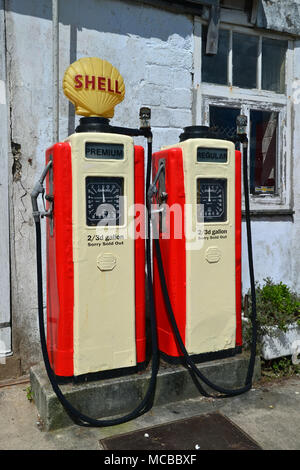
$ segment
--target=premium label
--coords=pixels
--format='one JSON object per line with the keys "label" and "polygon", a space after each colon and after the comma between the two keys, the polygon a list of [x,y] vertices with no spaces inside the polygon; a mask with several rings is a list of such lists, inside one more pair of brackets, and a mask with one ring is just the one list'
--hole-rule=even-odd
{"label": "premium label", "polygon": [[124,148],[123,144],[115,144],[96,142],[87,142],[85,148],[85,154],[86,158],[93,159],[107,159],[122,160],[124,157]]}

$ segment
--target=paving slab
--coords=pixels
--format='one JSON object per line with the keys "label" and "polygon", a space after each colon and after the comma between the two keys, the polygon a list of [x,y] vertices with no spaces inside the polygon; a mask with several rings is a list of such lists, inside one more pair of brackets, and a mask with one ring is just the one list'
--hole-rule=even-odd
{"label": "paving slab", "polygon": [[[255,382],[252,390],[240,396],[223,400],[200,397],[153,407],[149,412],[135,420],[118,426],[103,428],[85,428],[73,425],[59,430],[49,431],[42,431],[37,409],[35,403],[27,398],[29,384],[10,385],[0,389],[0,450],[103,450],[101,439],[151,427],[157,425],[208,413],[220,412],[227,417],[255,441],[264,450],[300,450],[300,375],[286,380],[276,381],[265,384]],[[181,447],[179,442],[179,452]]]}

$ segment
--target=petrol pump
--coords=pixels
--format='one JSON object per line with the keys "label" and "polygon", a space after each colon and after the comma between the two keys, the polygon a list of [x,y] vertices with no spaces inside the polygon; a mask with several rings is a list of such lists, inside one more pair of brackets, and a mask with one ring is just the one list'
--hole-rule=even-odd
{"label": "petrol pump", "polygon": [[[82,423],[98,426],[118,424],[137,416],[147,409],[152,398],[158,366],[155,351],[151,378],[148,390],[143,401],[132,413],[120,419],[99,421],[79,413],[63,396],[58,384],[64,378],[85,379],[105,374],[113,375],[137,370],[145,365],[145,267],[144,156],[144,147],[134,145],[133,136],[145,136],[148,141],[148,154],[151,154],[152,133],[150,127],[150,111],[147,107],[140,110],[140,129],[134,129],[111,126],[108,121],[114,114],[114,107],[124,99],[125,93],[124,81],[118,70],[107,61],[96,58],[82,58],[70,65],[64,74],[63,85],[64,93],[75,106],[75,113],[83,116],[75,132],[63,142],[56,143],[46,151],[46,166],[32,194],[33,214],[36,226],[39,318],[43,356],[50,381],[59,399],[73,419]],[[46,217],[47,287],[47,340],[44,329],[40,217]],[[46,211],[40,212],[37,201],[40,194],[46,199]],[[152,342],[155,349],[155,315],[152,315]],[[140,214],[134,213],[137,206]],[[46,194],[43,184],[45,180]]]}
{"label": "petrol pump", "polygon": [[[232,142],[213,138],[209,129],[198,127],[186,128],[180,139],[180,143],[155,153],[153,157],[153,170],[155,175],[160,167],[161,175],[157,183],[158,204],[161,208],[159,228],[159,238],[163,262],[170,297],[173,301],[175,318],[187,350],[196,360],[211,359],[232,355],[240,351],[242,346],[241,329],[241,156]],[[157,315],[158,337],[160,350],[166,358],[174,362],[182,356],[167,315],[156,263],[154,273],[155,303]],[[176,213],[172,219],[168,214],[167,205],[170,209],[180,207],[184,223],[182,229],[190,227],[195,239],[189,240],[187,230],[182,230],[182,237],[176,239],[175,227]],[[180,265],[180,269],[173,268]]]}
{"label": "petrol pump", "polygon": [[147,196],[153,202],[154,274],[154,293],[158,335],[158,345],[161,355],[169,362],[183,362],[200,379],[213,389],[226,396],[242,393],[250,388],[254,367],[256,344],[256,319],[254,278],[248,195],[246,117],[238,116],[236,140],[242,143],[244,159],[243,165],[248,248],[253,308],[253,338],[250,362],[245,387],[235,390],[229,390],[214,384],[201,373],[194,363],[232,356],[240,352],[242,347],[241,296],[241,229],[242,215],[241,192],[241,152],[236,150],[233,142],[221,138],[209,128],[204,126],[186,126],[177,144],[165,147],[153,155],[153,181]]}

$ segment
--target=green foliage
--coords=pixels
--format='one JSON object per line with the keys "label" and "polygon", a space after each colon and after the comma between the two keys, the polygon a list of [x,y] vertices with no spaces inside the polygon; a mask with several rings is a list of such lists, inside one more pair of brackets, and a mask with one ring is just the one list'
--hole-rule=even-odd
{"label": "green foliage", "polygon": [[[256,287],[257,320],[260,327],[273,326],[277,326],[281,331],[286,331],[288,325],[296,321],[300,325],[300,297],[295,293],[285,284],[281,282],[278,284],[275,283],[269,278],[264,279],[265,284],[261,287],[257,282]],[[248,294],[249,306],[248,312],[245,312],[245,316],[250,316],[252,308],[251,301],[251,293],[249,289]]]}
{"label": "green foliage", "polygon": [[[258,342],[258,353],[260,352],[261,346],[259,340],[262,335],[267,334],[270,336],[276,336],[276,331],[269,330],[268,327],[273,326],[278,327],[278,329],[285,332],[290,324],[296,322],[300,325],[300,297],[295,293],[285,284],[281,282],[276,284],[270,278],[266,278],[262,286],[256,283],[256,299]],[[245,345],[250,344],[251,340],[251,323],[250,321],[244,325],[243,335]],[[251,291],[249,290],[247,294],[248,300],[248,307],[244,312],[245,317],[250,319],[252,310]]]}
{"label": "green foliage", "polygon": [[268,378],[268,379],[279,378],[289,377],[295,375],[300,375],[300,365],[294,365],[289,357],[283,357],[277,359],[265,361],[263,359],[261,364],[262,370],[262,375]]}
{"label": "green foliage", "polygon": [[26,395],[27,399],[31,402],[33,399],[31,386],[28,386],[26,389]]}

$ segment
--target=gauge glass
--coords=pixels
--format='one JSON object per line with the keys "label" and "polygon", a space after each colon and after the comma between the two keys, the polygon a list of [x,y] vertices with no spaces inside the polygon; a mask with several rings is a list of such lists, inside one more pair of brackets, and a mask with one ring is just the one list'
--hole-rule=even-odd
{"label": "gauge glass", "polygon": [[[197,181],[197,205],[201,204],[203,208],[202,214],[204,215],[204,222],[223,222],[227,220],[227,179],[213,179],[199,178]],[[201,222],[198,215],[198,222]]]}
{"label": "gauge glass", "polygon": [[114,226],[123,225],[123,216],[124,209],[123,205],[124,185],[124,179],[119,177],[93,177],[86,177],[86,221],[88,226],[94,226],[98,225],[102,226]]}

